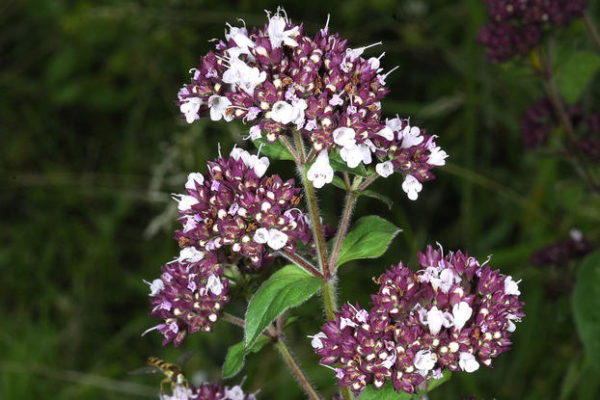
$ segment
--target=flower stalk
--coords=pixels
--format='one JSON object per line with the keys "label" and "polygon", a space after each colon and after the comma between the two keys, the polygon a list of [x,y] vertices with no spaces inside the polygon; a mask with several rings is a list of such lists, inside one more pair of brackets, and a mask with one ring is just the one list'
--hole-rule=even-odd
{"label": "flower stalk", "polygon": [[298,381],[306,393],[309,399],[314,400],[320,400],[321,398],[317,393],[303,370],[298,363],[283,340],[283,337],[279,336],[275,344],[280,354],[292,372],[296,377]]}
{"label": "flower stalk", "polygon": [[593,22],[588,13],[584,13],[583,19],[587,30],[593,40],[595,44],[598,48],[599,51],[600,49],[600,36]]}

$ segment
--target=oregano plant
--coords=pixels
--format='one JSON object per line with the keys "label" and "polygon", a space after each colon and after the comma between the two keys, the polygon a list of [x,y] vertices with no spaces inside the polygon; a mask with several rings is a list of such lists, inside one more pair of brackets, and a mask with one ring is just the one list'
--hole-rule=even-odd
{"label": "oregano plant", "polygon": [[[417,201],[425,183],[434,179],[433,169],[444,166],[448,155],[436,142],[437,138],[400,116],[383,117],[384,99],[390,90],[385,78],[397,68],[385,69],[381,54],[370,56],[382,43],[355,47],[326,25],[315,33],[308,33],[280,8],[268,15],[264,27],[227,26],[225,35],[191,72],[191,81],[178,92],[178,105],[188,124],[205,117],[215,121],[241,120],[249,132],[245,138],[257,149],[215,149],[215,159],[189,175],[184,188],[172,197],[177,203],[180,227],[175,234],[181,253],[163,265],[160,276],[150,283],[150,315],[160,321],[150,329],[163,336],[163,343],[178,346],[195,335],[208,334],[220,319],[244,331],[242,342],[232,344],[224,356],[223,378],[233,377],[243,368],[245,358],[272,343],[310,400],[323,398],[295,357],[283,332],[286,323],[303,324],[290,318],[296,308],[315,296],[321,300],[324,318],[320,331],[307,333],[304,345],[314,350],[325,373],[334,375],[339,387],[338,399],[405,399],[421,397],[449,379],[453,373],[473,373],[483,366],[492,367],[493,359],[510,348],[512,333],[524,315],[518,281],[463,251],[447,251],[441,244],[429,245],[418,254],[416,266],[400,261],[374,280],[378,286],[368,306],[352,303],[339,304],[337,288],[340,268],[352,260],[362,260],[365,269],[386,252],[392,240],[403,229],[376,215],[353,216],[354,207],[363,195],[374,198],[393,208],[391,200],[371,189],[371,184],[380,178],[400,186],[410,200]],[[218,383],[196,386],[181,378],[161,394],[162,399],[260,399],[260,393],[246,394],[240,385],[229,387]],[[346,194],[337,226],[323,224],[319,190],[330,183]],[[295,167],[298,179],[287,179],[269,169],[274,158]],[[226,309],[233,296],[246,304],[245,314],[234,315]],[[236,290],[254,281],[255,291]]]}

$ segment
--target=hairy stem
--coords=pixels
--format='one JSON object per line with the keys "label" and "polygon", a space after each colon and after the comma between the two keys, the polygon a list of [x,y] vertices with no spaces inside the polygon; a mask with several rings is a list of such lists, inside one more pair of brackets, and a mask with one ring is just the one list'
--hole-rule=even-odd
{"label": "hairy stem", "polygon": [[279,254],[295,264],[307,272],[317,277],[321,277],[323,276],[316,267],[312,265],[309,261],[297,254],[285,251],[281,251]]}
{"label": "hairy stem", "polygon": [[364,190],[369,186],[377,179],[379,178],[379,175],[375,173],[375,174],[370,175],[367,179],[358,186],[357,191],[362,191]]}
{"label": "hairy stem", "polygon": [[600,35],[599,35],[593,22],[588,13],[584,13],[583,19],[587,30],[590,35],[598,48],[600,51]]}
{"label": "hairy stem", "polygon": [[309,399],[314,400],[319,400],[321,399],[312,386],[311,382],[308,379],[303,370],[293,356],[283,340],[283,337],[279,337],[275,345],[279,351],[280,354],[286,363],[298,380],[298,381],[308,396]]}
{"label": "hairy stem", "polygon": [[345,206],[338,226],[336,235],[330,257],[329,261],[329,265],[330,271],[334,272],[336,268],[336,263],[345,237],[349,227],[352,214],[356,203],[357,196],[354,192],[349,191],[346,196]]}
{"label": "hairy stem", "polygon": [[279,139],[280,141],[284,146],[290,153],[296,162],[297,163],[298,163],[300,159],[298,154],[296,150],[288,140],[285,136],[280,136]]}
{"label": "hairy stem", "polygon": [[566,133],[570,145],[567,149],[568,156],[576,171],[592,191],[598,191],[599,187],[594,178],[582,160],[578,150],[578,144],[574,129],[559,93],[553,76],[552,67],[552,61],[549,57],[545,57],[541,50],[539,54],[543,70],[543,75],[546,86],[547,93],[555,111],[559,118],[561,124]]}
{"label": "hairy stem", "polygon": [[308,167],[305,163],[305,153],[304,144],[302,140],[300,132],[294,130],[294,137],[298,153],[302,162],[298,167],[300,170],[307,205],[311,220],[319,267],[325,279],[329,280],[331,277],[327,262],[327,253],[323,227],[321,222],[320,213],[316,193],[311,181],[307,178]]}

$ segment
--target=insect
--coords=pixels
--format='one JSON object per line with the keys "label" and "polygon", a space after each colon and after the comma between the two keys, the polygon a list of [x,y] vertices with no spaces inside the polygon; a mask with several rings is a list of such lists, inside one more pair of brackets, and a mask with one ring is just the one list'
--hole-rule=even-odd
{"label": "insect", "polygon": [[[146,366],[130,372],[129,374],[134,375],[145,374],[162,373],[165,377],[160,384],[161,393],[165,393],[165,385],[170,384],[171,390],[172,392],[177,384],[188,388],[188,382],[180,366],[176,364],[167,362],[157,357],[149,357],[147,360]],[[188,359],[192,355],[188,355]]]}

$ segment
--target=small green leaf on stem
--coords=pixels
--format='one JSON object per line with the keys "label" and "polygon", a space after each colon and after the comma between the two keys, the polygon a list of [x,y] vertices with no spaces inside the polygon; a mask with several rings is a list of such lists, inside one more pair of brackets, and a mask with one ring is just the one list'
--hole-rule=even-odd
{"label": "small green leaf on stem", "polygon": [[246,348],[251,348],[267,326],[287,309],[298,306],[310,298],[319,290],[321,283],[321,278],[313,276],[301,269],[295,265],[288,265],[276,272],[266,281],[261,286],[250,301],[246,315],[244,344]]}
{"label": "small green leaf on stem", "polygon": [[600,54],[590,51],[577,51],[575,52],[569,52],[565,55],[566,59],[563,63],[559,65],[556,74],[556,84],[561,95],[567,103],[571,104],[577,102],[593,76],[600,68]]}
{"label": "small green leaf on stem", "polygon": [[278,141],[271,143],[262,138],[253,141],[254,146],[258,149],[260,148],[261,153],[272,159],[287,160],[294,160],[294,157],[292,155],[285,147],[282,143]]}
{"label": "small green leaf on stem", "polygon": [[600,367],[600,251],[596,251],[585,259],[582,263],[579,271],[575,288],[573,295],[573,309],[577,330],[582,341],[589,360],[598,367]]}
{"label": "small green leaf on stem", "polygon": [[370,258],[377,258],[384,254],[393,239],[402,230],[391,223],[378,216],[368,216],[359,219],[355,225],[353,230],[348,233],[342,245],[336,265],[338,267],[352,260]]}
{"label": "small green leaf on stem", "polygon": [[229,347],[223,367],[223,378],[226,379],[235,376],[242,368],[245,362],[245,356],[250,353],[256,353],[270,341],[269,338],[263,336],[258,339],[252,348],[248,351],[245,350],[243,341]]}
{"label": "small green leaf on stem", "polygon": [[382,202],[387,206],[389,210],[391,210],[393,205],[393,200],[387,196],[384,195],[372,190],[364,190],[356,193],[359,195],[364,196],[378,200]]}

